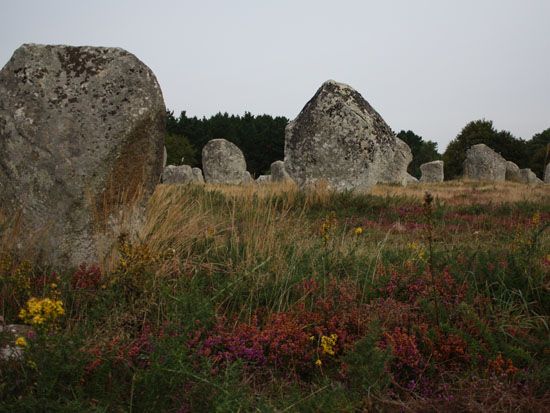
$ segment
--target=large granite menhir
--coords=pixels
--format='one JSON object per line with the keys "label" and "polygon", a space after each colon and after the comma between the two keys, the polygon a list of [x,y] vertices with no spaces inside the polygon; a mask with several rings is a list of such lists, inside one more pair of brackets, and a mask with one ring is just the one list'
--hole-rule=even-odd
{"label": "large granite menhir", "polygon": [[390,128],[382,118],[361,95],[350,86],[330,80],[323,84],[294,120],[288,124],[285,133],[285,168],[289,175],[299,186],[306,186],[320,180],[326,180],[330,186],[337,190],[356,189],[368,189],[379,182],[393,182],[405,184],[407,180],[407,167],[412,159],[410,148],[403,142],[397,139]]}
{"label": "large granite menhir", "polygon": [[469,148],[466,153],[466,158],[463,164],[464,174],[464,178],[474,180],[496,182],[502,182],[506,180],[507,165],[507,161],[499,154],[484,144],[477,144]]}
{"label": "large granite menhir", "polygon": [[120,48],[80,47],[25,44],[16,50],[10,60],[0,72],[0,210],[9,217],[21,213],[22,229],[14,243],[27,253],[35,252],[38,261],[60,267],[75,266],[82,262],[95,262],[102,259],[116,241],[120,214],[128,212],[130,204],[141,204],[153,190],[162,172],[165,107],[160,87],[152,71],[132,54]]}

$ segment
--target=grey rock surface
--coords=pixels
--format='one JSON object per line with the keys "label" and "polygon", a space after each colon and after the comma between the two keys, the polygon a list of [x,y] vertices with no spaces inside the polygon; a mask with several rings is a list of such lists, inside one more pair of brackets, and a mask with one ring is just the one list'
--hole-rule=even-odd
{"label": "grey rock surface", "polygon": [[274,182],[279,182],[288,181],[292,180],[292,179],[286,170],[284,161],[279,160],[272,163],[270,167],[271,177],[271,181]]}
{"label": "grey rock surface", "polygon": [[440,160],[436,160],[431,162],[425,163],[420,166],[421,174],[420,182],[427,183],[432,183],[443,182],[444,178],[444,162]]}
{"label": "grey rock surface", "polygon": [[506,160],[499,154],[484,144],[478,144],[469,148],[466,153],[466,158],[463,164],[464,174],[464,178],[472,180],[499,182],[505,181],[506,171]]}
{"label": "grey rock surface", "polygon": [[120,229],[120,215],[129,209],[129,204],[142,203],[151,194],[162,173],[165,107],[160,87],[152,71],[132,54],[116,48],[57,46],[26,44],[16,50],[0,73],[0,207],[8,216],[21,212],[23,230],[17,244],[28,253],[32,249],[38,261],[60,267],[101,260],[111,247]]}
{"label": "grey rock surface", "polygon": [[163,163],[162,161],[163,171],[165,167],[166,169],[167,163],[167,150],[165,145],[163,148]]}
{"label": "grey rock surface", "polygon": [[194,182],[195,180],[191,166],[187,165],[168,165],[163,172],[162,178],[162,182],[168,184],[176,184]]}
{"label": "grey rock surface", "polygon": [[550,184],[550,163],[546,165],[544,173],[544,183],[549,184]]}
{"label": "grey rock surface", "polygon": [[250,173],[251,172],[246,171],[243,173],[242,184],[254,184],[255,182]]}
{"label": "grey rock surface", "polygon": [[192,168],[192,172],[194,179],[195,182],[200,183],[204,183],[204,179],[203,174],[201,169],[197,167],[193,167],[195,168]]}
{"label": "grey rock surface", "polygon": [[263,184],[271,182],[271,175],[260,175],[256,180],[257,183],[259,184]]}
{"label": "grey rock surface", "polygon": [[523,180],[520,171],[520,169],[514,162],[510,161],[506,161],[506,166],[505,179],[506,181],[517,182],[522,182]]}
{"label": "grey rock surface", "polygon": [[407,185],[408,175],[407,170],[408,166],[412,160],[412,153],[409,147],[405,142],[398,138],[395,138],[395,144],[392,156],[382,159],[379,167],[381,172],[378,182],[383,183],[397,184],[405,186]]}
{"label": "grey rock surface", "polygon": [[532,184],[530,185],[543,183],[543,181],[539,179],[536,175],[532,170],[528,168],[523,168],[525,169],[520,169],[521,182],[527,184]]}
{"label": "grey rock surface", "polygon": [[299,186],[307,186],[321,180],[327,181],[329,185],[337,190],[354,189],[368,189],[379,182],[406,182],[406,167],[412,158],[409,147],[403,142],[399,142],[390,128],[381,117],[361,95],[350,86],[330,80],[323,84],[294,120],[287,125],[285,132],[285,167],[289,175]]}
{"label": "grey rock surface", "polygon": [[246,164],[244,156],[241,150],[234,144],[224,139],[213,139],[204,146],[202,152],[202,162],[204,177],[205,181],[209,183],[234,184],[241,184],[245,178]]}

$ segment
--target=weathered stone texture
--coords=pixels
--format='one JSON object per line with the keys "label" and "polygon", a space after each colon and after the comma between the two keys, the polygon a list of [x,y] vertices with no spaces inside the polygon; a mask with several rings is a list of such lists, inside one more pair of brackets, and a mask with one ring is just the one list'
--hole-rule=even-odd
{"label": "weathered stone texture", "polygon": [[243,173],[242,184],[255,184],[255,180],[252,177],[250,173],[251,172],[246,171]]}
{"label": "weathered stone texture", "polygon": [[257,183],[259,184],[263,184],[271,182],[271,175],[260,175],[256,180]]}
{"label": "weathered stone texture", "polygon": [[271,164],[270,168],[271,174],[271,181],[276,182],[280,182],[292,180],[292,179],[286,170],[284,161],[276,161]]}
{"label": "weathered stone texture", "polygon": [[244,156],[241,150],[234,144],[224,139],[213,139],[204,146],[202,152],[202,162],[204,177],[205,181],[209,183],[234,184],[239,184],[243,183],[243,179],[246,179],[245,175],[246,169],[246,164]]}
{"label": "weathered stone texture", "polygon": [[412,160],[412,153],[409,147],[405,142],[398,138],[395,138],[395,145],[393,149],[393,155],[388,158],[383,158],[380,166],[381,172],[378,182],[383,183],[397,184],[406,186],[408,178],[407,168]]}
{"label": "weathered stone texture", "polygon": [[162,176],[162,182],[168,184],[187,183],[193,181],[193,177],[192,168],[188,165],[169,165],[164,168]]}
{"label": "weathered stone texture", "polygon": [[[0,207],[8,216],[21,211],[24,229],[18,243],[23,250],[35,247],[43,262],[60,266],[100,260],[105,247],[104,242],[114,239],[112,224],[115,216],[127,207],[130,200],[142,199],[151,193],[162,173],[165,108],[160,88],[152,71],[132,54],[117,48],[54,46],[26,44],[16,50],[9,61],[0,72]],[[43,236],[36,238],[36,233],[41,231]]]}
{"label": "weathered stone texture", "polygon": [[195,168],[192,168],[192,172],[194,179],[195,182],[200,183],[204,183],[204,179],[203,174],[201,169],[197,167],[193,167]]}
{"label": "weathered stone texture", "polygon": [[536,175],[532,170],[528,168],[523,168],[525,169],[520,169],[521,182],[527,184],[532,184],[530,185],[543,183],[543,181],[539,179]]}
{"label": "weathered stone texture", "polygon": [[506,172],[506,160],[499,154],[484,144],[478,144],[469,148],[466,154],[466,158],[463,164],[464,174],[464,178],[472,180],[486,181],[501,182],[505,180]]}
{"label": "weathered stone texture", "polygon": [[506,181],[517,182],[522,182],[523,180],[521,176],[520,169],[514,162],[510,161],[506,161],[506,168],[505,179]]}
{"label": "weathered stone texture", "polygon": [[550,184],[550,163],[548,164],[547,164],[545,169],[544,176],[544,183],[549,184]]}
{"label": "weathered stone texture", "polygon": [[382,118],[361,95],[350,86],[332,81],[326,81],[294,120],[288,124],[285,133],[285,165],[287,173],[301,186],[309,185],[321,180],[326,180],[330,186],[338,190],[351,189],[368,189],[379,182],[393,182],[404,183],[406,179],[406,167],[412,158],[409,147],[403,142],[398,140]]}
{"label": "weathered stone texture", "polygon": [[420,166],[421,174],[420,182],[427,183],[432,183],[443,182],[444,178],[444,162],[440,160],[436,160],[431,162],[425,163]]}

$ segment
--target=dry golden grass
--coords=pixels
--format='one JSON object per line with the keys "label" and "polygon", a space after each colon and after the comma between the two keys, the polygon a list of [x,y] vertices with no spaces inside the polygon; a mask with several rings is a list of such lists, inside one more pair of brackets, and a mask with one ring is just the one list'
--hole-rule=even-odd
{"label": "dry golden grass", "polygon": [[371,194],[381,196],[403,196],[421,199],[427,190],[435,197],[445,202],[450,205],[500,203],[525,201],[540,202],[550,202],[550,185],[539,185],[533,186],[511,182],[493,183],[456,180],[441,183],[427,184],[415,184],[405,187],[385,185],[376,185]]}
{"label": "dry golden grass", "polygon": [[[285,274],[284,269],[291,264],[285,259],[286,255],[282,250],[281,245],[296,245],[302,239],[308,239],[310,230],[299,218],[299,214],[290,214],[293,194],[297,193],[293,188],[283,187],[258,188],[251,186],[210,186],[202,187],[179,185],[159,185],[150,200],[145,224],[139,237],[156,253],[160,255],[169,251],[180,257],[186,257],[185,267],[193,268],[208,266],[225,269],[229,273],[239,273],[262,262],[257,272],[272,272],[281,275]],[[228,250],[232,254],[238,254],[238,259],[232,261],[216,261],[216,255],[227,257]],[[282,193],[290,194],[288,199],[274,196]],[[199,245],[202,254],[193,254]]]}

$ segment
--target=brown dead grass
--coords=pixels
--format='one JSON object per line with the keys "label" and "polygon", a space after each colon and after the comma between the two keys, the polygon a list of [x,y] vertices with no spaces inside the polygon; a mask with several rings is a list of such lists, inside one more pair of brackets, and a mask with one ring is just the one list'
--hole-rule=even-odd
{"label": "brown dead grass", "polygon": [[[434,197],[450,205],[462,205],[516,202],[527,201],[535,202],[550,203],[550,185],[529,185],[511,182],[504,182],[498,183],[455,180],[441,183],[427,184],[413,184],[406,187],[391,185],[376,185],[370,193],[375,196],[390,197],[398,196],[412,198],[421,200],[428,190]],[[298,194],[299,190],[294,183],[267,183],[260,185],[235,186],[206,184],[205,188],[210,191],[219,191],[225,194],[245,199],[254,195],[263,198],[284,194],[291,200]],[[322,184],[306,192],[307,201],[319,202],[329,198],[330,192],[327,186]]]}
{"label": "brown dead grass", "polygon": [[550,203],[550,185],[541,185],[533,186],[510,182],[494,183],[457,180],[434,184],[414,184],[406,187],[383,185],[376,185],[371,194],[381,196],[402,196],[421,199],[428,190],[434,197],[444,201],[449,205],[478,204],[517,202],[526,201]]}

